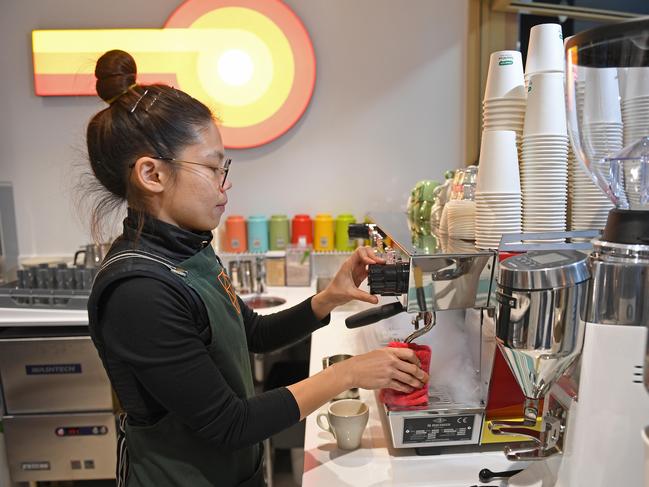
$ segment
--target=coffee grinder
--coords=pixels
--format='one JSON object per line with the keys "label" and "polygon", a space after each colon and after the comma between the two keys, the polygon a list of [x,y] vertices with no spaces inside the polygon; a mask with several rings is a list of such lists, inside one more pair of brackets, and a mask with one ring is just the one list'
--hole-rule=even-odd
{"label": "coffee grinder", "polygon": [[[649,318],[649,22],[647,18],[592,29],[569,38],[565,44],[567,62],[566,77],[567,109],[570,138],[576,157],[614,204],[601,238],[593,240],[593,250],[586,258],[590,276],[583,300],[578,298],[580,291],[575,291],[575,299],[556,299],[551,303],[515,301],[507,302],[506,292],[502,292],[498,320],[499,345],[523,390],[534,400],[545,395],[543,433],[535,437],[535,446],[528,452],[505,450],[510,459],[540,460],[509,481],[509,486],[574,486],[649,485],[649,479],[644,478],[642,431],[649,422],[649,395],[645,387],[647,381],[647,329]],[[530,292],[552,289],[548,276],[566,274],[566,266],[582,264],[578,255],[547,251],[533,252],[503,261],[498,278],[499,290],[513,289]],[[606,99],[602,84],[589,83],[594,70],[618,70],[618,80],[624,79],[622,102],[625,147],[620,151],[604,137],[598,137],[594,125],[579,109],[579,96]],[[550,361],[551,373],[541,378],[548,357],[568,358],[581,350],[580,361],[560,377],[556,361]],[[585,276],[573,269],[570,277],[553,284],[575,289]],[[534,437],[524,424],[504,424],[499,429]],[[527,305],[536,315],[536,321],[530,324],[516,315]],[[556,316],[560,326],[550,326],[547,316]],[[537,271],[537,280],[524,279]],[[580,343],[583,329],[583,348]]]}

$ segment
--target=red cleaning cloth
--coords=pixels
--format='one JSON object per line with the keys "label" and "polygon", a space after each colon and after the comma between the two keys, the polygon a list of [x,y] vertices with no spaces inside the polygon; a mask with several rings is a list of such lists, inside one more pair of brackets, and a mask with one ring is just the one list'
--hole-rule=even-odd
{"label": "red cleaning cloth", "polygon": [[[428,383],[425,383],[423,387],[410,393],[406,393],[391,389],[381,389],[379,397],[382,402],[390,406],[407,406],[426,405],[428,402]],[[430,347],[425,345],[419,345],[412,343],[409,344],[401,342],[390,342],[388,346],[396,348],[409,348],[414,350],[421,364],[420,366],[427,374],[429,371],[431,352]]]}

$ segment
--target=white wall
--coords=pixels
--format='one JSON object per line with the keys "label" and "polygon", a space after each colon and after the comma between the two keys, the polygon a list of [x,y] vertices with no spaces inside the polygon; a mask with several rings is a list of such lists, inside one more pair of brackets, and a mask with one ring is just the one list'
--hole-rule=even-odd
{"label": "white wall", "polygon": [[[278,140],[260,148],[231,152],[233,185],[227,214],[244,214],[351,212],[361,218],[367,210],[403,209],[410,189],[418,179],[441,178],[444,169],[464,164],[464,77],[467,42],[468,0],[286,0],[309,30],[317,57],[316,89],[308,110],[294,128]],[[180,0],[166,0],[91,2],[84,0],[0,0],[0,55],[3,71],[0,77],[0,179],[14,182],[21,256],[70,255],[78,245],[90,240],[85,220],[75,214],[72,192],[78,173],[73,165],[85,162],[84,130],[88,119],[104,105],[93,97],[38,97],[34,95],[30,36],[33,29],[136,27],[160,27]]]}

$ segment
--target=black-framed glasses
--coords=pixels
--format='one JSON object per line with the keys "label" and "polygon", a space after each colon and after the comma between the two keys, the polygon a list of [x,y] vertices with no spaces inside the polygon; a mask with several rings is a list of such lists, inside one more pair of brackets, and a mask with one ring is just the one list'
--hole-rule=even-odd
{"label": "black-framed glasses", "polygon": [[[227,158],[222,166],[214,166],[209,164],[192,161],[183,160],[170,157],[150,156],[154,159],[162,160],[167,162],[176,163],[183,163],[195,165],[202,166],[209,168],[214,172],[214,177],[221,176],[220,185],[222,189],[225,185],[225,184],[230,167],[232,159],[231,158]],[[135,162],[129,165],[129,168],[133,168],[135,166]]]}

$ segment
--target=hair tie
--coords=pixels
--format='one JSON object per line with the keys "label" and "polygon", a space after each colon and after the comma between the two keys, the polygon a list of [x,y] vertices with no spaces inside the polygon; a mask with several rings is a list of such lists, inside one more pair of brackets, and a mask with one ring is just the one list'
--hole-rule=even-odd
{"label": "hair tie", "polygon": [[118,99],[122,96],[129,92],[132,89],[137,86],[137,83],[134,83],[131,85],[126,89],[120,93],[106,101],[107,104],[112,105]]}

